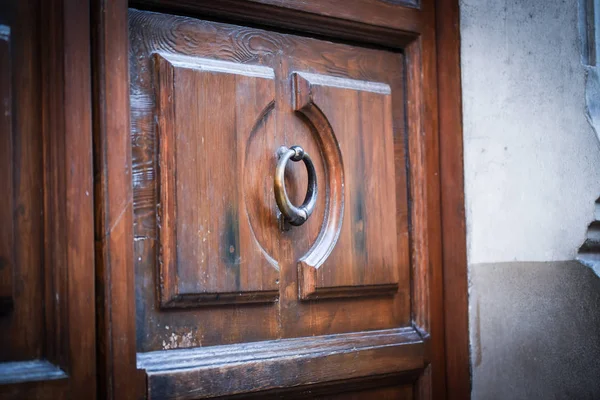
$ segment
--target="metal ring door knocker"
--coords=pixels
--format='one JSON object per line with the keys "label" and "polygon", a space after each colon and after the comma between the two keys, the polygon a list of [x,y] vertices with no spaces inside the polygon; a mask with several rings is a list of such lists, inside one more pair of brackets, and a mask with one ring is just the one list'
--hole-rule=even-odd
{"label": "metal ring door knocker", "polygon": [[[302,147],[294,145],[289,148],[283,146],[278,149],[279,160],[276,167],[274,182],[274,189],[275,197],[278,207],[286,221],[291,225],[296,226],[300,226],[309,218],[313,211],[316,203],[317,193],[318,190],[316,173],[314,165],[311,159]],[[305,198],[301,206],[297,207],[292,204],[288,197],[285,187],[285,170],[287,162],[291,159],[293,162],[303,161],[306,167],[308,175],[308,186]]]}

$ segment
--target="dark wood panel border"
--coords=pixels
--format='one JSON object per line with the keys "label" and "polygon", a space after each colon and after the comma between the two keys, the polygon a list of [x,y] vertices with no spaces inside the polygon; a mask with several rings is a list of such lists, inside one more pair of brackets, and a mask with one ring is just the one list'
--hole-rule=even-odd
{"label": "dark wood panel border", "polygon": [[[411,165],[410,182],[423,181],[422,185],[411,185],[412,204],[421,206],[411,208],[411,232],[413,316],[415,328],[424,335],[426,368],[417,381],[418,398],[468,398],[470,389],[468,348],[466,265],[463,188],[458,13],[458,0],[423,0],[419,7],[396,7],[398,14],[390,14],[388,19],[376,3],[372,5],[380,20],[371,21],[369,13],[358,15],[325,12],[306,2],[289,1],[283,4],[267,0],[245,1],[241,0],[207,1],[143,0],[131,4],[136,7],[203,18],[227,20],[241,24],[254,24],[401,50],[406,55],[407,71],[409,156]],[[133,235],[132,226],[131,145],[129,141],[129,94],[127,66],[127,1],[94,0],[92,13],[95,30],[93,34],[94,78],[94,127],[96,170],[96,221],[98,316],[100,393],[103,398],[144,398],[145,374],[136,374],[135,333],[135,294],[132,251]]]}
{"label": "dark wood panel border", "polygon": [[92,0],[91,18],[92,22],[93,103],[94,159],[94,185],[96,268],[96,285],[98,397],[105,399],[129,399],[144,398],[143,382],[136,386],[135,321],[135,296],[133,250],[133,206],[131,164],[131,144],[129,134],[129,94],[127,1]]}
{"label": "dark wood panel border", "polygon": [[464,185],[461,78],[460,63],[460,17],[458,0],[435,0],[438,11],[436,20],[437,38],[439,113],[440,139],[442,238],[442,260],[444,279],[444,303],[448,399],[469,399],[471,389],[468,328],[468,293]]}
{"label": "dark wood panel border", "polygon": [[182,0],[134,0],[129,4],[136,8],[203,18],[215,18],[242,24],[257,24],[263,27],[272,27],[310,34],[322,35],[333,38],[398,48],[404,47],[415,39],[423,30],[425,23],[422,11],[416,8],[394,6],[380,0],[347,0],[342,8],[335,0],[315,1],[288,0],[284,2],[271,0],[230,0],[208,1]]}
{"label": "dark wood panel border", "polygon": [[[89,2],[73,0],[47,0],[39,3],[37,14],[39,27],[27,27],[37,33],[36,46],[28,49],[39,53],[40,86],[35,80],[26,83],[32,87],[15,89],[29,91],[40,99],[39,106],[25,111],[31,119],[41,118],[40,139],[43,143],[40,160],[43,188],[40,192],[43,204],[43,234],[42,287],[44,334],[40,359],[0,363],[0,399],[64,399],[79,398],[96,399],[94,284],[92,138],[91,115],[91,83]],[[28,278],[17,283],[27,285],[32,283]],[[33,160],[22,160],[29,163]]]}
{"label": "dark wood panel border", "polygon": [[[368,375],[384,375],[402,370],[407,371],[419,370],[424,367],[423,342],[418,332],[411,327],[387,330],[268,341],[190,349],[156,351],[138,355],[138,366],[146,371],[148,378],[148,399],[192,399],[209,398],[306,385],[318,382],[323,383],[359,378]],[[253,376],[253,371],[260,372],[260,376]],[[377,359],[377,364],[371,363],[372,359]]]}

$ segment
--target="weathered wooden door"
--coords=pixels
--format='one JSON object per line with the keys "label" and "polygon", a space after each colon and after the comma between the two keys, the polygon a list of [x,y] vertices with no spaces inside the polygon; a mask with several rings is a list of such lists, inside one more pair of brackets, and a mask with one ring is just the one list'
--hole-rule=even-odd
{"label": "weathered wooden door", "polygon": [[[99,1],[92,14],[98,34],[94,36],[95,146],[98,217],[96,221],[99,360],[99,385],[102,398],[186,399],[236,397],[363,398],[445,398],[454,385],[457,398],[465,398],[466,337],[462,301],[466,290],[453,297],[442,272],[442,219],[448,232],[460,220],[461,196],[440,207],[447,195],[440,192],[439,129],[435,2],[403,0],[295,1],[252,0],[190,1],[173,0]],[[445,121],[459,114],[460,104],[451,94],[443,97]],[[446,178],[460,185],[459,164],[447,162]],[[460,135],[450,136],[446,160],[455,161]],[[457,76],[457,60],[450,60],[440,86]],[[456,329],[447,331],[444,317],[456,311]],[[447,23],[453,26],[456,8],[449,15]],[[446,356],[458,369],[447,370]]]}
{"label": "weathered wooden door", "polygon": [[0,399],[70,399],[323,398],[335,399],[408,398],[468,398],[468,364],[458,56],[457,1],[433,0],[197,0],[33,0],[1,2],[0,12],[0,242]]}
{"label": "weathered wooden door", "polygon": [[[426,365],[423,334],[412,325],[408,205],[405,59],[400,52],[386,51],[246,27],[143,11],[129,10],[131,134],[134,194],[134,240],[138,368],[147,371],[148,398],[219,396],[369,377],[360,387],[378,386],[382,375],[408,373],[384,393],[399,398],[412,397],[412,381]],[[334,391],[348,391],[342,385]]]}

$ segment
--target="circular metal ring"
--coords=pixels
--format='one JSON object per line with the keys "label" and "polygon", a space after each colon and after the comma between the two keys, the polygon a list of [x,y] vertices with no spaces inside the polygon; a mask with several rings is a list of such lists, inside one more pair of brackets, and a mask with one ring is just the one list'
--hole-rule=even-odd
{"label": "circular metal ring", "polygon": [[[303,224],[311,215],[315,207],[318,189],[317,184],[317,178],[314,165],[308,154],[299,146],[292,146],[289,148],[283,146],[278,150],[279,160],[276,167],[274,182],[274,188],[275,198],[279,209],[287,222],[292,225],[299,226]],[[285,170],[287,162],[291,159],[293,162],[303,161],[306,167],[308,175],[308,186],[305,198],[301,206],[297,207],[292,204],[287,194],[285,186]]]}

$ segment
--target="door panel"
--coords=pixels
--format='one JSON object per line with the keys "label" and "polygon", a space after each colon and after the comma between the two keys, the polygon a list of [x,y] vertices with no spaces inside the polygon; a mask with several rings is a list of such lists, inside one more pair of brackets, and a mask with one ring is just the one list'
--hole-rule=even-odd
{"label": "door panel", "polygon": [[[394,219],[396,205],[394,189],[394,154],[391,97],[391,87],[384,83],[363,81],[332,76],[298,72],[293,72],[295,109],[305,116],[312,126],[322,148],[328,172],[328,218],[317,242],[309,252],[300,259],[299,267],[300,295],[302,299],[334,297],[346,297],[394,294],[398,289],[398,264],[396,236],[396,225]],[[403,243],[402,250],[406,253],[407,243]]]}
{"label": "door panel", "polygon": [[7,339],[3,341],[0,353],[0,362],[41,358],[43,342],[43,313],[41,307],[43,300],[42,274],[43,246],[43,170],[41,130],[40,98],[27,89],[28,85],[39,88],[41,83],[39,70],[40,54],[34,50],[38,42],[37,29],[26,30],[19,27],[29,24],[35,19],[34,4],[24,4],[20,6],[15,3],[3,5],[0,29],[0,95],[3,100],[0,115],[0,152],[0,186],[5,191],[0,214],[0,296],[0,336]]}
{"label": "door panel", "polygon": [[[204,304],[220,304],[275,301],[278,296],[278,264],[257,240],[249,220],[244,199],[244,181],[246,168],[255,168],[254,164],[246,167],[247,151],[252,137],[273,138],[275,125],[272,116],[275,93],[274,74],[271,68],[197,58],[155,54],[157,92],[158,141],[160,147],[158,153],[160,205],[158,220],[160,242],[159,255],[161,307],[192,307]],[[261,181],[251,187],[260,187]],[[273,196],[263,196],[271,201]]]}
{"label": "door panel", "polygon": [[0,206],[0,357],[0,398],[95,398],[94,276],[93,239],[92,143],[90,109],[91,105],[89,51],[89,27],[86,20],[76,26],[64,27],[63,18],[70,13],[89,14],[87,2],[4,1],[0,5],[0,174],[0,187],[3,191]]}
{"label": "door panel", "polygon": [[[147,371],[149,398],[189,398],[223,396],[423,369],[426,354],[422,337],[412,326],[410,277],[406,143],[404,104],[404,60],[401,53],[358,47],[305,37],[130,9],[130,79],[132,162],[133,166],[138,368]],[[275,201],[274,179],[281,146],[300,145],[314,162],[318,187],[315,211],[300,227],[286,222]],[[289,162],[285,169],[285,185],[292,204],[300,205],[307,191],[308,175],[303,163]],[[260,380],[244,379],[251,372]]]}
{"label": "door panel", "polygon": [[[357,380],[369,376],[376,378],[401,371],[414,371],[422,368],[424,354],[420,336],[411,327],[390,330],[268,341],[202,348],[150,352],[138,355],[138,368],[145,370],[148,377],[148,399],[176,398],[181,399],[192,399],[251,393],[266,390],[280,390],[314,384]],[[397,382],[411,378],[399,376]],[[343,386],[337,390],[345,391]]]}

